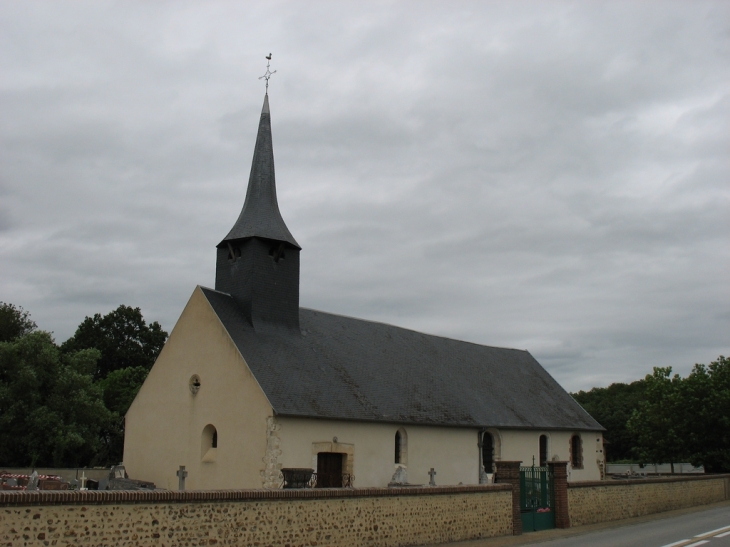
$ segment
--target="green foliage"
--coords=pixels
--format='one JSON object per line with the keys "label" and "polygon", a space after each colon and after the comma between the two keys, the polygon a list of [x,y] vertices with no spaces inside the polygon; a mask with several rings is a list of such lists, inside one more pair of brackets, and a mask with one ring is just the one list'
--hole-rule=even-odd
{"label": "green foliage", "polygon": [[65,353],[91,348],[99,349],[101,353],[94,376],[97,380],[105,378],[111,372],[131,367],[140,367],[149,371],[167,339],[167,334],[156,321],[147,326],[139,308],[120,305],[117,309],[102,317],[99,313],[85,318],[72,337],[62,344],[61,348]]}
{"label": "green foliage", "polygon": [[677,375],[671,376],[671,368],[655,368],[653,373],[642,380],[628,384],[613,384],[607,388],[595,388],[587,392],[581,391],[572,395],[594,418],[606,428],[607,450],[607,461],[618,463],[622,462],[668,463],[688,461],[695,465],[704,465],[707,472],[730,472],[730,359],[721,356],[708,366],[697,364],[684,380]]}
{"label": "green foliage", "polygon": [[59,348],[49,333],[35,330],[36,326],[27,312],[11,304],[0,303],[0,464],[7,466],[36,466],[69,467],[118,463],[123,459],[124,417],[168,336],[157,323],[146,324],[139,309],[122,306],[103,317],[98,314],[83,321],[72,338]]}
{"label": "green foliage", "polygon": [[102,449],[97,455],[96,463],[109,464],[118,463],[122,460],[124,440],[124,417],[126,413],[148,375],[148,370],[143,367],[130,367],[110,372],[107,377],[98,382],[103,392],[103,399],[106,407],[112,413],[113,417],[109,425],[104,431],[102,436],[104,441]]}
{"label": "green foliage", "polygon": [[86,465],[101,448],[100,433],[109,423],[112,414],[103,404],[101,387],[94,383],[92,375],[100,355],[97,350],[90,349],[63,355],[48,332],[36,331],[25,334],[14,340],[0,343],[0,461],[7,466],[49,466],[58,467]]}
{"label": "green foliage", "polygon": [[103,390],[103,397],[105,405],[110,411],[114,412],[119,416],[123,417],[126,413],[146,378],[148,374],[148,370],[143,367],[127,367],[129,368],[119,369],[112,372],[104,379],[98,382]]}
{"label": "green foliage", "polygon": [[686,443],[690,461],[695,465],[704,465],[707,472],[730,472],[730,359],[720,356],[708,366],[696,364],[689,376],[682,383],[682,392],[684,408],[684,427],[687,433]]}
{"label": "green foliage", "polygon": [[606,455],[607,461],[616,462],[623,460],[631,460],[633,455],[632,451],[636,443],[636,436],[629,431],[626,424],[642,399],[645,388],[644,379],[629,384],[615,383],[606,388],[594,388],[587,392],[581,391],[572,395],[579,404],[606,429],[604,436],[606,440]]}
{"label": "green foliage", "polygon": [[30,319],[29,313],[22,308],[8,303],[0,302],[0,342],[6,342],[14,340],[31,332],[37,328],[36,324]]}
{"label": "green foliage", "polygon": [[627,423],[627,429],[636,436],[636,446],[634,452],[642,462],[662,462],[677,463],[687,458],[685,421],[683,417],[685,409],[682,394],[682,381],[678,374],[671,377],[671,367],[655,367],[652,375],[646,375],[644,397]]}
{"label": "green foliage", "polygon": [[628,423],[628,429],[636,435],[637,440],[634,454],[644,462],[670,462],[689,461],[694,465],[704,465],[706,472],[730,472],[730,359],[721,356],[708,366],[696,364],[690,374],[684,380],[677,375],[671,376],[671,368],[655,368],[653,374],[646,377],[647,388],[644,397]]}

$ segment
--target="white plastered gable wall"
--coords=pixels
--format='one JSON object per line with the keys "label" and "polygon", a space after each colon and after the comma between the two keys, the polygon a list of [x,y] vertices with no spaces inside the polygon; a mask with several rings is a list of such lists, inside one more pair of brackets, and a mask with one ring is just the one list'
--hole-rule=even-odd
{"label": "white plastered gable wall", "polygon": [[[252,373],[199,287],[196,287],[150,373],[126,415],[124,462],[130,477],[154,482],[158,487],[177,490],[178,484],[177,469],[184,464],[188,473],[185,489],[261,488],[267,444],[267,422],[273,414],[272,408]],[[216,429],[218,446],[212,453],[203,444],[205,427],[212,424]],[[190,381],[194,374],[200,378],[200,387],[195,395],[190,390]]]}

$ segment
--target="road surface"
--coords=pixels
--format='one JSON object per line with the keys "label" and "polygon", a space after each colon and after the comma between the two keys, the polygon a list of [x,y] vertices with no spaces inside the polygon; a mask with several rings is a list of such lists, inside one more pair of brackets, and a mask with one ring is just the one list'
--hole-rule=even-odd
{"label": "road surface", "polygon": [[537,545],[543,547],[698,547],[702,545],[708,547],[730,547],[730,507],[726,506],[694,513],[593,532],[583,535],[533,543],[527,543],[522,545]]}

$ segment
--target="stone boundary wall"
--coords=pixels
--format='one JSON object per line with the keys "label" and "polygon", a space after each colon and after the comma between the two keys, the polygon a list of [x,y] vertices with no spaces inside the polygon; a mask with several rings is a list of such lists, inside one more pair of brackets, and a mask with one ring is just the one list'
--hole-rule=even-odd
{"label": "stone boundary wall", "polygon": [[640,516],[689,507],[699,506],[730,499],[730,475],[711,475],[709,476],[686,476],[679,478],[667,478],[642,480],[577,482],[568,484],[568,498],[570,525],[573,527]]}
{"label": "stone boundary wall", "polygon": [[512,491],[509,485],[448,487],[278,490],[174,491],[0,492],[0,545],[44,546],[48,545],[117,546],[237,545],[340,546],[401,546],[448,542],[512,534]]}

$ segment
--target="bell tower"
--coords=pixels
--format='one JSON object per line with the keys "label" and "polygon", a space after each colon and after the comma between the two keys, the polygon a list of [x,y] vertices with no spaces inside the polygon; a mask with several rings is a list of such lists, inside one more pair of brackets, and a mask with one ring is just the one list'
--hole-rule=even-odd
{"label": "bell tower", "polygon": [[242,211],[231,230],[217,246],[216,276],[215,289],[231,295],[256,331],[261,332],[284,329],[299,332],[299,278],[300,270],[299,255],[301,248],[289,231],[279,211],[276,193],[269,100],[266,93],[260,118],[247,192]]}

